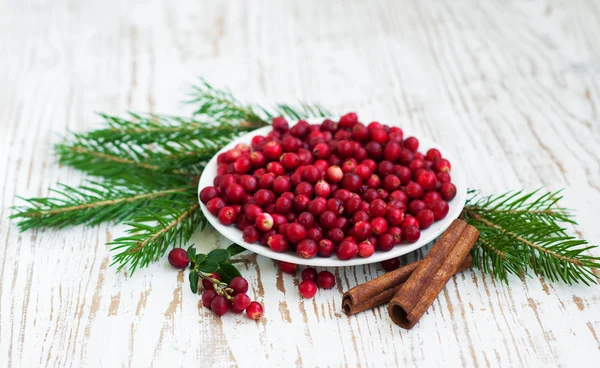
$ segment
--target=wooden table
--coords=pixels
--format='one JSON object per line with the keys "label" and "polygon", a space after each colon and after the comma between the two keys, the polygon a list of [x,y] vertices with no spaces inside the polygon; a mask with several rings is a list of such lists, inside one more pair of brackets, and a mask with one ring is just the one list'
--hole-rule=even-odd
{"label": "wooden table", "polygon": [[[524,282],[513,277],[507,286],[473,269],[453,278],[420,324],[410,332],[392,325],[384,307],[349,318],[340,311],[341,291],[383,273],[378,265],[334,269],[338,286],[307,301],[298,296],[297,279],[279,272],[270,259],[249,255],[241,267],[251,284],[250,294],[265,305],[266,315],[258,324],[233,314],[219,319],[202,307],[198,296],[191,293],[182,273],[176,273],[164,260],[131,276],[114,271],[106,241],[122,234],[123,228],[114,225],[20,232],[8,218],[16,196],[44,196],[56,181],[78,185],[84,176],[71,169],[57,166],[51,148],[67,130],[84,131],[98,126],[94,111],[124,114],[127,110],[188,114],[191,108],[179,105],[189,87],[200,75],[217,85],[227,86],[243,99],[266,104],[276,101],[313,100],[339,112],[352,110],[430,137],[449,149],[465,164],[469,183],[489,194],[517,188],[565,188],[563,205],[577,210],[576,234],[600,244],[600,4],[596,1],[435,1],[274,1],[60,1],[38,2],[0,0],[0,201],[0,366],[134,366],[352,366],[500,366],[504,367],[597,366],[600,359],[600,295],[598,287],[568,286],[533,277]],[[213,233],[196,234],[194,241],[207,249],[225,243]]]}

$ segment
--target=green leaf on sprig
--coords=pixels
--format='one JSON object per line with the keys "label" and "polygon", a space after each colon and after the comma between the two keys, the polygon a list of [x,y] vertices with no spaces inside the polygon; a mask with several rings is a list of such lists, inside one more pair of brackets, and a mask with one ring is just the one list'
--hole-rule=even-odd
{"label": "green leaf on sprig", "polygon": [[196,250],[193,244],[188,247],[187,252],[188,259],[193,262],[196,258]]}
{"label": "green leaf on sprig", "polygon": [[228,250],[224,249],[214,249],[208,253],[207,258],[209,260],[216,261],[214,262],[221,263],[225,262],[230,259],[230,254]]}
{"label": "green leaf on sprig", "polygon": [[206,260],[208,255],[200,253],[195,256],[195,262],[196,264],[200,264]]}
{"label": "green leaf on sprig", "polygon": [[198,289],[199,275],[195,270],[191,270],[189,274],[190,287],[192,292],[195,293],[197,293]]}
{"label": "green leaf on sprig", "polygon": [[247,250],[247,249],[239,245],[234,243],[235,244],[232,244],[226,248],[230,255],[230,257],[232,257],[243,252]]}
{"label": "green leaf on sprig", "polygon": [[211,260],[206,259],[201,263],[198,265],[198,269],[200,272],[207,273],[212,273],[218,271],[220,267],[218,262]]}
{"label": "green leaf on sprig", "polygon": [[221,277],[221,281],[228,284],[232,279],[236,277],[241,276],[241,274],[237,268],[233,265],[229,263],[222,263],[221,265],[220,263],[220,268],[217,273]]}

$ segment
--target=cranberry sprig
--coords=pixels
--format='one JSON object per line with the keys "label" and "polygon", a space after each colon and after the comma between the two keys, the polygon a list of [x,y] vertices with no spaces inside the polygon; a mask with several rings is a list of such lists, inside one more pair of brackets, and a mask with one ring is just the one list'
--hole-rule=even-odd
{"label": "cranberry sprig", "polygon": [[233,243],[228,249],[216,249],[206,254],[197,254],[193,245],[186,251],[181,248],[174,248],[169,254],[168,258],[170,263],[173,267],[183,269],[190,265],[189,279],[191,291],[198,294],[200,279],[204,290],[202,297],[202,302],[204,306],[220,316],[225,314],[230,310],[235,313],[245,312],[252,319],[258,319],[262,316],[263,310],[260,303],[251,301],[250,297],[246,294],[248,290],[248,282],[241,275],[238,269],[230,263],[230,258],[234,255],[240,253],[245,249]]}

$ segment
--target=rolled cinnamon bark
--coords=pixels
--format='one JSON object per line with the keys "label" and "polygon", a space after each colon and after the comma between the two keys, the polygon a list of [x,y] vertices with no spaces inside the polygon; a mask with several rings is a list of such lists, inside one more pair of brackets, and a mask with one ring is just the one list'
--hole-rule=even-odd
{"label": "rolled cinnamon bark", "polygon": [[411,329],[419,320],[437,297],[452,275],[456,273],[461,263],[468,254],[478,238],[479,233],[477,229],[461,220],[456,219],[442,235],[391,300],[387,310],[392,320],[401,327]]}
{"label": "rolled cinnamon bark", "polygon": [[[417,261],[407,265],[364,283],[353,288],[344,293],[342,301],[342,310],[348,316],[356,314],[366,310],[371,309],[385,303],[389,302],[412,273],[415,269],[422,261]],[[472,263],[472,258],[468,254],[461,264],[457,273],[471,267]]]}

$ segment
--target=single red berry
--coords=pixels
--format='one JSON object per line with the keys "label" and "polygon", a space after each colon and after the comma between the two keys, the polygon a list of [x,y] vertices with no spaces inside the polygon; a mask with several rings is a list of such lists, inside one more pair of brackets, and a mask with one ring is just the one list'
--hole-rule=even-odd
{"label": "single red berry", "polygon": [[377,217],[371,220],[371,225],[373,229],[373,233],[377,235],[385,234],[388,229],[388,225],[387,221],[383,218],[381,217]]}
{"label": "single red berry", "polygon": [[318,255],[321,257],[329,257],[334,253],[335,249],[335,244],[329,239],[323,239],[319,241],[317,245],[318,249]]}
{"label": "single red berry", "polygon": [[404,238],[407,242],[412,243],[416,242],[420,237],[420,231],[418,227],[412,226],[408,226],[404,229],[403,236]]}
{"label": "single red berry", "polygon": [[313,196],[313,187],[310,183],[306,182],[301,182],[296,186],[295,191],[295,195],[297,196],[301,195],[305,195],[310,198]]}
{"label": "single red berry", "polygon": [[275,160],[279,158],[283,151],[281,145],[278,143],[274,141],[269,141],[264,145],[263,149],[263,153],[267,160]]}
{"label": "single red berry", "polygon": [[419,223],[419,225],[421,229],[425,229],[429,227],[433,224],[434,220],[434,214],[431,210],[427,209],[422,209],[416,214],[416,218]]}
{"label": "single red berry", "polygon": [[[396,225],[400,225],[401,223],[404,219],[404,212],[402,209],[398,208],[389,208],[386,213],[385,217],[389,224],[393,226]],[[403,202],[398,202],[401,203]]]}
{"label": "single red berry", "polygon": [[250,154],[250,158],[251,164],[253,168],[261,168],[265,166],[266,164],[266,159],[263,153],[259,151],[255,151]]}
{"label": "single red berry", "polygon": [[315,185],[314,189],[315,195],[321,197],[325,198],[329,197],[329,196],[331,192],[331,188],[329,184],[325,181],[323,180],[319,180]]}
{"label": "single red berry", "polygon": [[436,174],[430,171],[424,171],[420,173],[420,174],[417,178],[417,182],[425,191],[435,189],[437,183],[437,179]]}
{"label": "single red berry", "polygon": [[247,294],[243,293],[238,293],[240,294],[235,295],[233,299],[233,307],[234,305],[236,309],[235,311],[236,313],[240,313],[248,308],[248,307],[251,303],[251,299],[250,298]]}
{"label": "single red berry", "polygon": [[309,267],[303,270],[301,274],[301,278],[302,280],[306,280],[315,281],[316,283],[317,277],[317,272],[315,268]]}
{"label": "single red berry", "polygon": [[400,226],[403,231],[406,227],[411,226],[419,227],[420,226],[417,219],[414,217],[408,214],[400,225]]}
{"label": "single red berry", "polygon": [[406,193],[408,197],[414,199],[418,199],[422,197],[424,193],[424,191],[423,187],[419,184],[415,182],[410,182],[406,187]]}
{"label": "single red berry", "polygon": [[281,270],[286,273],[291,274],[295,274],[296,271],[298,267],[298,265],[293,263],[283,261],[279,261],[278,263]]}
{"label": "single red berry", "polygon": [[375,250],[375,248],[373,244],[368,240],[365,240],[358,244],[358,254],[360,257],[367,258],[373,255]]}
{"label": "single red berry", "polygon": [[242,174],[247,173],[251,168],[251,161],[249,157],[243,156],[236,159],[233,165],[236,172]]}
{"label": "single red berry", "polygon": [[358,253],[358,247],[356,243],[356,242],[348,240],[343,240],[338,247],[337,246],[336,253],[337,257],[341,260],[348,260],[354,258]]}
{"label": "single red berry", "polygon": [[292,210],[293,205],[293,201],[286,197],[280,196],[282,197],[277,198],[276,202],[275,203],[275,211],[280,214],[285,214]]}
{"label": "single red berry", "polygon": [[248,284],[247,280],[240,276],[237,276],[230,281],[229,286],[233,291],[233,295],[235,295],[241,293],[246,293],[248,290]]}
{"label": "single red berry", "polygon": [[199,196],[202,203],[206,205],[211,199],[219,197],[219,193],[215,186],[208,186],[204,188],[200,192]]}
{"label": "single red berry", "polygon": [[344,174],[342,170],[339,166],[335,165],[333,165],[328,168],[326,172],[326,178],[329,183],[337,183],[341,181],[342,179]]}
{"label": "single red berry", "polygon": [[368,221],[358,221],[360,222],[356,222],[352,230],[352,234],[359,240],[364,240],[371,236],[373,233],[373,228],[370,222]]}
{"label": "single red berry", "polygon": [[[278,252],[283,252],[287,250],[289,246],[288,242],[285,236],[281,234],[275,234],[270,236],[267,240],[267,244],[273,251]],[[286,232],[287,234],[287,229]]]}
{"label": "single red berry", "polygon": [[432,203],[427,207],[433,212],[435,220],[438,221],[442,219],[447,215],[449,211],[449,207],[448,203],[442,200],[437,200]]}
{"label": "single red berry", "polygon": [[313,227],[315,222],[314,220],[314,216],[309,212],[302,212],[298,217],[298,223],[305,227],[309,229]]}
{"label": "single red berry", "polygon": [[[318,250],[317,244],[313,241],[309,239],[305,239],[301,241],[297,245],[296,249],[296,253],[300,256],[306,259],[314,258],[317,254]],[[288,228],[288,232],[289,234],[289,230]]]}
{"label": "single red berry", "polygon": [[440,151],[434,148],[430,149],[429,149],[426,154],[426,158],[431,161],[434,161],[442,158]]}
{"label": "single red berry", "polygon": [[219,212],[222,208],[226,206],[226,202],[221,198],[217,197],[212,199],[208,201],[206,205],[208,210],[212,215],[217,216]]}
{"label": "single red berry", "polygon": [[449,173],[447,172],[438,172],[436,176],[437,176],[438,181],[442,183],[447,183],[451,181],[451,177]]}
{"label": "single red berry", "polygon": [[428,205],[434,202],[434,201],[442,199],[442,197],[440,193],[434,190],[426,191],[422,198],[422,201],[427,205]]}
{"label": "single red berry", "polygon": [[263,211],[261,207],[255,204],[248,204],[244,209],[244,213],[249,220],[253,222],[255,222],[258,215],[259,215],[264,212]]}
{"label": "single red berry", "polygon": [[382,235],[378,238],[378,249],[385,251],[388,251],[392,249],[396,243],[396,239],[395,238],[392,234],[387,233]]}
{"label": "single red berry", "polygon": [[270,214],[266,213],[260,213],[256,218],[255,222],[255,226],[261,231],[270,231],[273,226],[273,218]]}
{"label": "single red berry", "polygon": [[319,217],[319,222],[323,227],[327,229],[335,227],[336,215],[334,212],[330,211],[324,211]]}
{"label": "single red berry", "polygon": [[396,244],[400,243],[402,239],[402,232],[401,228],[397,226],[394,226],[389,228],[388,233],[394,237],[395,243]]}
{"label": "single red berry", "polygon": [[298,243],[306,238],[307,234],[305,227],[297,223],[291,223],[287,228],[286,233],[286,237],[290,242],[294,243]]}
{"label": "single red berry", "polygon": [[364,164],[360,164],[355,168],[355,172],[362,180],[366,180],[372,175],[372,171],[368,166]]}
{"label": "single red berry", "polygon": [[319,143],[314,146],[314,147],[312,151],[313,156],[318,159],[327,159],[330,155],[331,154],[331,150],[329,145],[325,143]]}
{"label": "single red berry", "polygon": [[259,189],[254,195],[254,199],[257,205],[258,205],[264,208],[265,207],[270,204],[274,203],[275,199],[273,192],[267,189]]}
{"label": "single red berry", "polygon": [[240,203],[244,197],[245,196],[245,192],[244,188],[240,185],[236,183],[232,183],[226,187],[224,191],[226,199],[228,200],[228,203]]}
{"label": "single red berry", "polygon": [[175,248],[170,251],[168,256],[168,260],[171,265],[175,268],[182,269],[188,266],[189,262],[189,259],[185,250],[181,248]]}
{"label": "single red berry", "polygon": [[427,205],[424,201],[416,199],[417,200],[414,200],[410,201],[407,207],[407,212],[415,217],[418,212],[427,207]]}
{"label": "single red berry", "polygon": [[309,197],[305,195],[299,195],[294,198],[294,202],[293,207],[294,211],[298,212],[299,213],[303,212],[307,209],[309,204],[311,201]]}
{"label": "single red berry", "polygon": [[398,258],[394,258],[380,262],[385,271],[389,272],[398,269],[400,266],[400,262]]}
{"label": "single red berry", "polygon": [[218,217],[219,221],[224,225],[229,225],[233,224],[236,220],[237,218],[237,214],[235,210],[230,206],[225,206],[219,210]]}
{"label": "single red berry", "polygon": [[321,240],[323,239],[323,233],[321,229],[315,227],[308,230],[307,231],[307,238],[317,243]]}
{"label": "single red berry", "polygon": [[387,206],[384,200],[378,199],[374,199],[370,204],[369,211],[370,215],[374,217],[384,217],[387,211]]}
{"label": "single red berry", "polygon": [[261,304],[255,301],[254,301],[250,303],[250,304],[246,309],[246,313],[249,318],[255,320],[257,320],[261,318],[263,314],[263,308]]}
{"label": "single red berry", "polygon": [[371,131],[371,140],[374,142],[382,144],[388,141],[388,134],[386,133],[384,129],[374,129],[372,130]]}
{"label": "single red berry", "polygon": [[351,192],[358,192],[362,184],[362,181],[358,175],[354,173],[346,173],[343,177],[341,183],[342,188],[343,188]]}
{"label": "single red berry", "polygon": [[254,243],[258,241],[260,237],[260,234],[256,227],[251,225],[244,228],[242,235],[243,240],[248,243]]}
{"label": "single red berry", "polygon": [[417,138],[413,137],[408,137],[404,142],[404,147],[414,152],[416,152],[418,148],[419,144],[419,142]]}
{"label": "single red berry", "polygon": [[394,171],[394,164],[390,161],[384,160],[378,163],[377,172],[380,177],[384,177],[393,173]]}
{"label": "single red berry", "polygon": [[319,287],[323,289],[330,289],[334,287],[335,285],[335,277],[331,272],[327,271],[322,271],[318,273],[317,277],[317,281],[316,281]]}
{"label": "single red berry", "polygon": [[260,175],[256,172],[255,171],[255,175],[257,175],[259,179],[258,180],[258,184],[259,188],[264,189],[270,189],[273,187],[274,181],[276,177],[273,173],[264,173]]}
{"label": "single red berry", "polygon": [[289,125],[286,119],[282,117],[275,117],[272,121],[272,123],[273,129],[281,132],[285,132],[289,129]]}
{"label": "single red berry", "polygon": [[285,176],[279,176],[274,179],[272,186],[273,191],[277,194],[283,194],[281,193],[289,192],[291,188],[291,184],[289,178]]}
{"label": "single red berry", "polygon": [[211,308],[210,308],[213,312],[219,316],[226,314],[229,309],[230,304],[226,297],[225,297],[221,295],[217,295],[212,299],[211,304]]}
{"label": "single red berry", "polygon": [[305,280],[300,283],[298,288],[300,293],[303,297],[308,299],[314,297],[317,291],[317,285],[314,281],[310,280]]}
{"label": "single red berry", "polygon": [[342,164],[341,168],[344,173],[347,173],[354,172],[357,166],[357,163],[355,159],[353,158],[351,158],[347,160]]}
{"label": "single red berry", "polygon": [[213,300],[218,294],[212,289],[208,289],[207,291],[206,289],[202,295],[202,302],[203,306],[209,309],[211,309],[211,304]]}
{"label": "single red berry", "polygon": [[440,193],[442,198],[447,201],[449,201],[453,199],[456,195],[457,190],[455,185],[451,183],[447,182],[449,183],[444,183],[441,185],[439,193]]}
{"label": "single red berry", "polygon": [[445,159],[439,159],[434,161],[434,168],[436,171],[437,172],[444,172],[449,173],[451,170],[451,165],[449,161]]}

